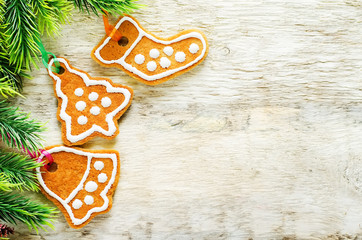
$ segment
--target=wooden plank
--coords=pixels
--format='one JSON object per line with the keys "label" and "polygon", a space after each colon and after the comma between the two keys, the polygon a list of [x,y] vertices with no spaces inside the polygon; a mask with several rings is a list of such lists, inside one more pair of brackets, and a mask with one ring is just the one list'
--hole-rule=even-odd
{"label": "wooden plank", "polygon": [[[114,141],[94,140],[83,147],[95,149],[116,149],[121,153],[122,170],[121,179],[114,197],[114,206],[108,214],[99,216],[81,230],[71,230],[60,214],[54,231],[29,234],[25,227],[19,229],[17,239],[258,239],[362,239],[362,147],[362,84],[361,79],[362,57],[362,4],[356,0],[341,1],[335,0],[284,1],[238,0],[220,1],[189,0],[177,1],[141,1],[149,6],[134,14],[146,28],[161,36],[168,36],[189,28],[198,28],[205,32],[210,42],[210,53],[204,62],[192,71],[156,87],[146,86],[132,79],[120,70],[102,68],[90,58],[90,52],[104,34],[101,18],[75,13],[71,24],[64,27],[61,37],[54,39],[44,38],[47,49],[60,56],[68,58],[74,66],[89,72],[93,76],[109,77],[115,82],[131,86],[135,92],[134,103],[119,123],[121,133]],[[17,99],[22,108],[32,112],[32,117],[47,121],[48,131],[43,135],[48,144],[61,144],[60,126],[55,117],[57,104],[52,91],[52,82],[43,68],[32,72],[34,79],[26,81],[24,92],[26,99]],[[33,196],[44,203],[51,203],[39,194]]]}

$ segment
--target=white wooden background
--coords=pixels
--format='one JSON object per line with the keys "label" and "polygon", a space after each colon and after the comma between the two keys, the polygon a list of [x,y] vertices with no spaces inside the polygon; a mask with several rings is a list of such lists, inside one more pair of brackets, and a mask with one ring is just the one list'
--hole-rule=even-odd
{"label": "white wooden background", "polygon": [[[104,34],[101,18],[76,13],[70,25],[64,26],[61,37],[44,39],[45,46],[55,54],[68,58],[74,66],[89,72],[94,77],[109,77],[115,82],[131,86],[135,92],[134,103],[119,123],[121,134],[113,141],[98,139],[90,142],[83,147],[94,149],[115,149],[120,152],[122,173],[114,199],[114,207],[109,213],[95,218],[90,224],[80,230],[71,229],[60,214],[54,231],[42,232],[38,236],[23,225],[13,239],[262,239],[362,239],[362,4],[361,0],[227,0],[142,0],[149,6],[133,14],[148,29],[162,36],[168,36],[189,28],[200,28],[209,38],[210,52],[205,61],[192,71],[159,86],[151,87],[137,82],[118,69],[105,69],[91,59],[90,52]],[[17,99],[20,106],[34,117],[46,122],[48,131],[43,134],[47,145],[61,144],[60,126],[55,116],[57,103],[52,91],[52,81],[43,68],[32,72],[34,79],[26,81],[24,92],[26,99]],[[41,194],[32,194],[37,200],[50,204]]]}

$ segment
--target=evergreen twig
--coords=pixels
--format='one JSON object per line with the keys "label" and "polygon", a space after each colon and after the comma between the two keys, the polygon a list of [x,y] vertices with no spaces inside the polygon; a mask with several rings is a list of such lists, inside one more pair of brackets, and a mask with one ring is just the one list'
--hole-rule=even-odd
{"label": "evergreen twig", "polygon": [[52,228],[51,222],[53,221],[52,219],[58,211],[54,208],[51,208],[46,205],[40,204],[17,194],[14,194],[6,192],[0,192],[0,220],[13,224],[17,224],[17,220],[24,223],[30,228],[28,229],[34,228],[38,234],[38,228],[45,230],[42,225],[46,225]]}
{"label": "evergreen twig", "polygon": [[37,191],[39,190],[37,183],[36,175],[33,170],[38,167],[42,166],[42,163],[39,163],[34,160],[20,154],[12,152],[5,152],[0,149],[0,171],[4,177],[5,180],[12,185],[10,185],[10,188],[15,188],[20,190],[24,190]]}
{"label": "evergreen twig", "polygon": [[68,0],[73,2],[76,7],[81,11],[86,11],[90,14],[90,9],[94,14],[98,15],[98,12],[106,12],[120,14],[129,13],[139,8],[140,6],[141,5],[134,3],[137,1],[133,0]]}
{"label": "evergreen twig", "polygon": [[13,148],[17,148],[21,150],[28,150],[32,152],[36,151],[41,145],[40,141],[40,137],[38,133],[44,130],[41,124],[33,120],[29,120],[29,114],[19,112],[18,108],[12,106],[6,101],[2,100],[0,103],[0,135],[3,141],[9,146]]}
{"label": "evergreen twig", "polygon": [[36,17],[30,4],[28,0],[6,0],[5,22],[5,26],[6,30],[5,33],[8,37],[6,42],[8,49],[10,64],[14,64],[16,69],[15,73],[19,73],[24,66],[29,71],[32,63],[37,66],[34,59],[38,59],[38,55],[39,51],[37,44],[38,41],[40,41],[39,35],[40,35],[36,22]]}

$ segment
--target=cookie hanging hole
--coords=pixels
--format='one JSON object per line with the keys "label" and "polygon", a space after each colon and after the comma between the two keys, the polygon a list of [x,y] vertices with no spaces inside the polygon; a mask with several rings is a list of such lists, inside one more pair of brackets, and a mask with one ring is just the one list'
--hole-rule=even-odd
{"label": "cookie hanging hole", "polygon": [[47,165],[47,169],[49,172],[53,172],[57,171],[58,167],[56,163],[57,162],[51,162],[53,163],[48,163]]}
{"label": "cookie hanging hole", "polygon": [[58,73],[57,74],[61,75],[62,74],[66,71],[65,70],[61,65],[58,69]]}
{"label": "cookie hanging hole", "polygon": [[123,35],[119,41],[118,40],[118,45],[121,46],[126,46],[129,42],[128,38],[124,36]]}

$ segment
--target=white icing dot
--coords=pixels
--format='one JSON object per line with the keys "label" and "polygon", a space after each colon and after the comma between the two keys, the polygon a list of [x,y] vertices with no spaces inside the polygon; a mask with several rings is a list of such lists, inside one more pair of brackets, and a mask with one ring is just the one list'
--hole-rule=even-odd
{"label": "white icing dot", "polygon": [[193,43],[192,43],[189,48],[190,53],[194,54],[198,52],[199,50],[199,46],[197,44]]}
{"label": "white icing dot", "polygon": [[156,62],[152,61],[151,61],[147,63],[147,67],[148,71],[152,71],[151,72],[156,70],[157,66]]}
{"label": "white icing dot", "polygon": [[97,183],[93,181],[89,181],[85,186],[85,190],[88,192],[92,192],[96,191],[98,187]]}
{"label": "white icing dot", "polygon": [[84,198],[84,202],[88,205],[90,205],[94,203],[94,198],[92,196],[88,195]]}
{"label": "white icing dot", "polygon": [[76,91],[73,93],[77,96],[79,96],[79,97],[83,95],[84,91],[82,88],[78,88],[74,90]]}
{"label": "white icing dot", "polygon": [[83,101],[78,101],[75,106],[77,107],[75,108],[79,111],[83,111],[86,107],[86,103]]}
{"label": "white icing dot", "polygon": [[157,49],[151,49],[149,53],[150,57],[155,59],[159,57],[160,53]]}
{"label": "white icing dot", "polygon": [[160,64],[162,68],[167,68],[171,65],[171,61],[167,58],[166,57],[162,57],[160,61]]}
{"label": "white icing dot", "polygon": [[101,161],[97,161],[94,163],[94,167],[95,169],[100,171],[101,170],[104,168],[104,163]]}
{"label": "white icing dot", "polygon": [[172,55],[174,50],[173,49],[172,47],[168,46],[163,49],[163,50],[166,55],[171,56]]}
{"label": "white icing dot", "polygon": [[139,65],[144,63],[145,59],[145,58],[142,54],[138,54],[134,57],[136,58],[134,59],[137,64],[139,64]]}
{"label": "white icing dot", "polygon": [[97,100],[99,95],[95,92],[91,92],[88,97],[89,97],[89,100],[93,101]]}
{"label": "white icing dot", "polygon": [[104,107],[109,107],[110,106],[112,102],[110,98],[108,97],[103,97],[101,101],[101,105]]}
{"label": "white icing dot", "polygon": [[100,108],[96,106],[94,106],[90,109],[90,113],[94,115],[99,115],[100,111]]}
{"label": "white icing dot", "polygon": [[85,125],[86,124],[88,120],[86,116],[82,116],[78,117],[78,120],[77,120],[80,125]]}
{"label": "white icing dot", "polygon": [[105,183],[106,182],[108,178],[106,174],[104,173],[102,173],[98,175],[98,182],[103,183]]}
{"label": "white icing dot", "polygon": [[175,55],[175,59],[176,61],[181,63],[185,61],[186,57],[185,53],[183,52],[177,52]]}
{"label": "white icing dot", "polygon": [[77,199],[75,199],[72,204],[72,207],[75,209],[77,209],[81,208],[81,207],[83,204],[81,200]]}

